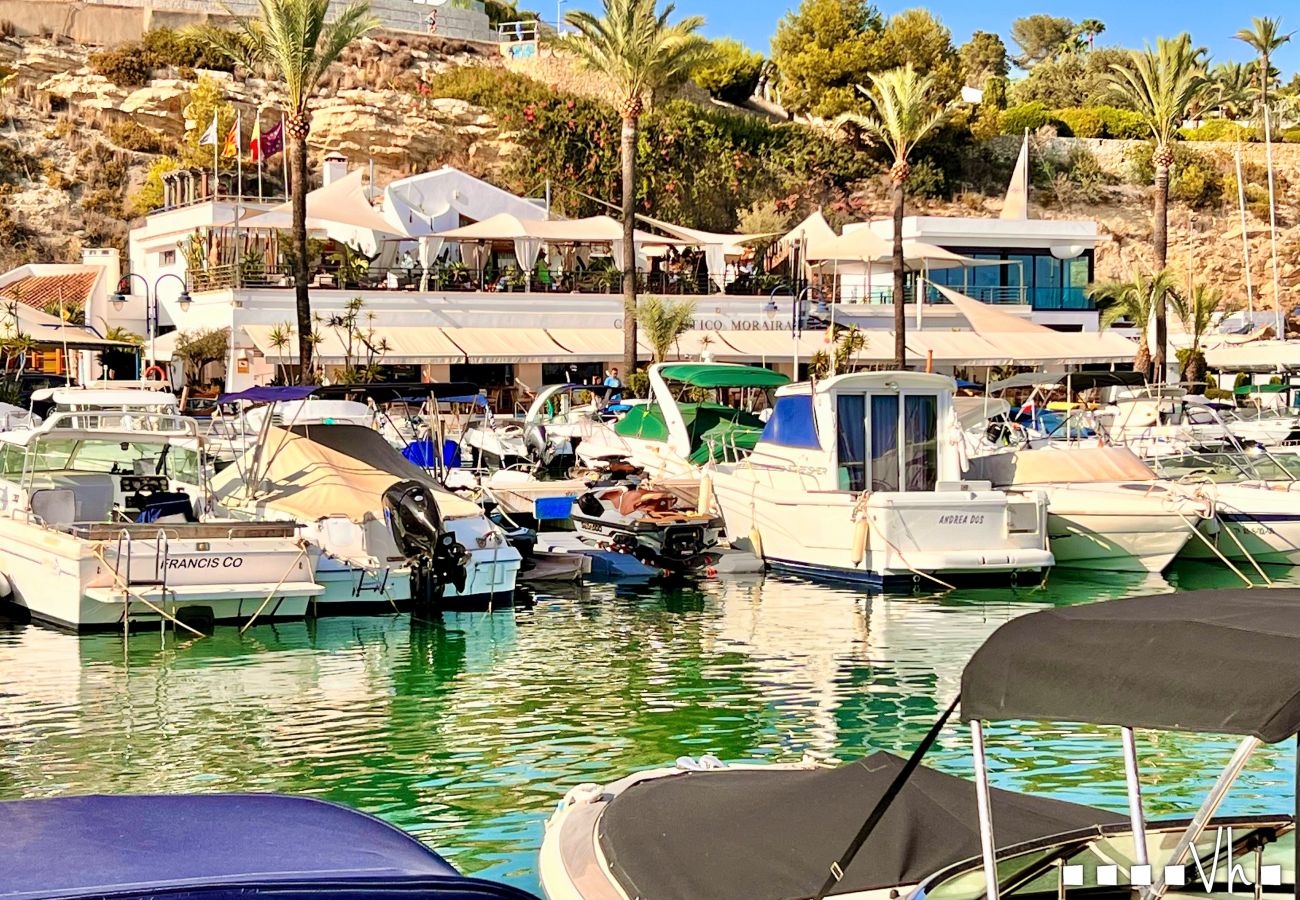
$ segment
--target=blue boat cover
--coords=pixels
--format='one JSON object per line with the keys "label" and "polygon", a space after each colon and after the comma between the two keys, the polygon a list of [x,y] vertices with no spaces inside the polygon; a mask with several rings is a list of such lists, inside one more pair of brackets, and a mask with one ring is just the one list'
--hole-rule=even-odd
{"label": "blue boat cover", "polygon": [[765,426],[760,441],[781,446],[801,448],[820,448],[814,420],[812,398],[809,394],[795,394],[777,397],[772,414]]}
{"label": "blue boat cover", "polygon": [[218,404],[241,401],[258,402],[280,402],[301,400],[309,396],[318,390],[318,386],[312,385],[293,385],[289,386],[256,386],[239,392],[223,394],[216,399]]}
{"label": "blue boat cover", "polygon": [[270,794],[216,794],[164,796],[82,796],[0,802],[0,897],[29,899],[111,897],[145,892],[155,897],[197,888],[233,888],[246,897],[260,890],[295,884],[315,895],[365,897],[367,889],[422,885],[421,897],[440,898],[484,897],[521,899],[532,896],[515,888],[460,876],[446,861],[405,832],[367,814],[321,800]]}

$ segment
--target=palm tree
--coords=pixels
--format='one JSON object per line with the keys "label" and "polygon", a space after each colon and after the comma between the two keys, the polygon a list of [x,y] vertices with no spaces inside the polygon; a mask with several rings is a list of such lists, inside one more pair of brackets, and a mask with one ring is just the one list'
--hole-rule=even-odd
{"label": "palm tree", "polygon": [[1134,370],[1143,374],[1148,380],[1152,380],[1153,356],[1150,349],[1149,331],[1153,321],[1158,321],[1167,305],[1177,296],[1176,279],[1170,270],[1162,269],[1153,275],[1148,275],[1135,268],[1129,280],[1095,284],[1089,291],[1089,296],[1099,306],[1099,326],[1104,329],[1122,320],[1128,322],[1138,331],[1139,337],[1134,363]]}
{"label": "palm tree", "polygon": [[1191,340],[1183,361],[1182,380],[1190,382],[1200,382],[1204,380],[1206,369],[1206,361],[1201,345],[1205,336],[1211,329],[1215,314],[1221,309],[1226,313],[1233,311],[1231,305],[1224,305],[1222,290],[1202,283],[1193,286],[1190,295],[1176,293],[1170,298],[1175,313]]}
{"label": "palm tree", "polygon": [[1086,37],[1089,51],[1093,51],[1096,36],[1104,32],[1106,28],[1105,24],[1100,20],[1093,18],[1081,20],[1076,27],[1077,32]]}
{"label": "palm tree", "polygon": [[1210,73],[1211,85],[1208,92],[1212,94],[1212,104],[1223,118],[1234,120],[1247,116],[1253,106],[1256,88],[1253,73],[1249,65],[1233,62],[1225,62],[1215,66]]}
{"label": "palm tree", "polygon": [[668,22],[675,8],[670,2],[659,13],[656,0],[603,0],[603,16],[599,17],[584,11],[569,11],[564,20],[574,30],[559,37],[559,45],[573,51],[586,66],[603,76],[620,99],[623,228],[622,267],[624,311],[624,367],[629,375],[635,371],[637,350],[636,333],[636,256],[634,240],[637,184],[636,156],[639,124],[646,98],[689,74],[696,66],[710,58],[713,51],[708,41],[698,34],[705,21],[701,16],[688,16],[675,23]]}
{"label": "palm tree", "polygon": [[892,257],[895,347],[894,367],[900,370],[905,367],[906,358],[904,294],[905,265],[903,251],[902,227],[904,215],[906,181],[910,175],[909,157],[921,141],[939,127],[947,113],[947,107],[933,97],[934,80],[931,75],[921,75],[909,64],[881,73],[871,73],[871,90],[862,90],[874,108],[874,115],[844,114],[837,119],[837,126],[850,121],[887,148],[894,161],[889,173],[893,211],[893,234]]}
{"label": "palm tree", "polygon": [[1281,18],[1253,17],[1251,28],[1239,30],[1235,37],[1249,46],[1256,52],[1259,61],[1258,72],[1260,93],[1259,97],[1261,110],[1267,107],[1268,99],[1268,85],[1272,78],[1271,57],[1281,47],[1290,41],[1294,33],[1281,34],[1280,30]]}
{"label": "palm tree", "polygon": [[357,2],[341,10],[332,21],[326,21],[330,0],[259,0],[260,17],[248,19],[236,17],[233,30],[202,28],[194,32],[205,42],[238,63],[280,81],[286,97],[285,127],[291,177],[293,261],[300,360],[300,381],[305,384],[311,378],[312,322],[308,284],[308,249],[306,219],[307,169],[307,138],[310,131],[309,99],[331,66],[349,45],[379,26],[379,21],[370,15],[368,2]]}
{"label": "palm tree", "polygon": [[[1113,65],[1109,74],[1111,89],[1142,117],[1153,136],[1154,195],[1153,236],[1156,270],[1164,270],[1167,264],[1168,223],[1167,216],[1170,170],[1174,159],[1173,142],[1189,111],[1199,100],[1208,82],[1197,51],[1192,47],[1189,35],[1185,33],[1173,39],[1158,38],[1155,50],[1147,46],[1143,51],[1131,51],[1127,63]],[[1165,305],[1161,303],[1155,309],[1156,342],[1153,357],[1157,379],[1163,377],[1166,361],[1167,325]]]}
{"label": "palm tree", "polygon": [[665,362],[677,338],[692,327],[696,309],[696,301],[689,299],[670,302],[656,296],[649,296],[639,303],[636,314],[636,322],[645,331],[647,340],[652,349],[655,363]]}

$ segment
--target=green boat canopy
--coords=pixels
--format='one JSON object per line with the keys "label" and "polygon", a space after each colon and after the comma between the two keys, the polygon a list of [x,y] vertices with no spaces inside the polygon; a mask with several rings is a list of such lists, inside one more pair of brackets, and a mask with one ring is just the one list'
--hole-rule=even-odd
{"label": "green boat canopy", "polygon": [[659,372],[665,379],[682,382],[699,388],[742,387],[775,388],[787,384],[790,380],[787,376],[761,367],[721,364],[699,363],[683,363],[663,366]]}
{"label": "green boat canopy", "polygon": [[1234,393],[1238,396],[1245,396],[1254,393],[1268,394],[1271,393],[1285,393],[1289,386],[1284,384],[1266,384],[1262,385],[1254,384],[1249,385],[1243,385],[1235,388]]}

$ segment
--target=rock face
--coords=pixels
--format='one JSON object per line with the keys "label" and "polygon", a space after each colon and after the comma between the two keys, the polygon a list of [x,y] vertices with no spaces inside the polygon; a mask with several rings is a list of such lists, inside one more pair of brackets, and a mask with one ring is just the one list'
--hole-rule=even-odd
{"label": "rock face", "polygon": [[[102,241],[85,209],[84,173],[79,171],[78,152],[88,144],[110,144],[106,123],[129,119],[157,135],[164,150],[182,140],[195,123],[185,123],[184,110],[195,81],[177,77],[159,78],[138,89],[122,89],[90,71],[85,48],[46,40],[0,40],[0,63],[18,70],[18,87],[0,109],[0,152],[13,143],[25,156],[24,171],[3,201],[23,226],[45,238],[46,258],[75,256],[77,240]],[[399,45],[365,39],[349,51],[348,64],[331,73],[328,89],[312,102],[311,151],[341,150],[356,167],[373,161],[379,182],[450,163],[490,178],[519,148],[485,111],[461,100],[427,97],[415,89],[421,74],[459,65],[506,65],[566,89],[607,97],[606,85],[549,54],[509,62],[461,48],[446,50],[412,41]],[[1128,277],[1136,266],[1149,271],[1152,263],[1149,189],[1120,184],[1130,145],[1125,142],[1048,139],[1040,150],[1064,158],[1081,145],[1094,156],[1110,181],[1095,202],[1082,203],[1041,188],[1033,190],[1033,216],[1095,219],[1103,238],[1097,250],[1097,280]],[[1227,297],[1245,305],[1247,270],[1255,307],[1271,305],[1275,296],[1272,246],[1266,220],[1249,215],[1249,267],[1244,264],[1237,207],[1230,197],[1220,207],[1193,210],[1175,202],[1170,209],[1169,264],[1223,289]],[[1284,301],[1300,286],[1300,217],[1292,187],[1300,184],[1300,144],[1274,147],[1278,173],[1279,218],[1277,282]],[[236,79],[226,73],[201,73],[224,82],[227,96],[243,111],[246,127],[260,106],[276,108],[280,99],[272,86],[255,79]],[[968,193],[949,203],[908,200],[910,213],[941,215],[997,215],[1001,199]],[[128,160],[127,184],[138,185],[154,156],[118,149]],[[853,217],[886,215],[887,202],[865,190]],[[1232,148],[1199,143],[1194,146],[1205,157],[1231,157]],[[1010,159],[1019,151],[1019,139],[1011,139],[993,149]],[[1246,163],[1262,165],[1262,145],[1245,146]],[[0,271],[12,260],[0,244]]]}

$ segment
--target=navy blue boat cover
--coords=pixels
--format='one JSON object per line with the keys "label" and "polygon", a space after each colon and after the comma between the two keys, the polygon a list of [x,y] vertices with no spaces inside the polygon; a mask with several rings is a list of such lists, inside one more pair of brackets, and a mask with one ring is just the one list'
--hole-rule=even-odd
{"label": "navy blue boat cover", "polygon": [[319,386],[311,385],[291,385],[289,386],[256,386],[239,392],[223,394],[217,398],[217,402],[221,404],[240,401],[257,402],[284,402],[300,400],[304,399],[317,391]]}
{"label": "navy blue boat cover", "polygon": [[145,894],[154,898],[204,888],[204,897],[221,897],[226,887],[246,897],[291,886],[316,896],[364,898],[369,890],[417,887],[421,898],[505,898],[523,900],[532,896],[515,888],[460,876],[453,867],[410,835],[376,818],[339,805],[316,799],[269,794],[217,794],[170,796],[84,796],[0,802],[0,898],[52,898],[118,897]]}

